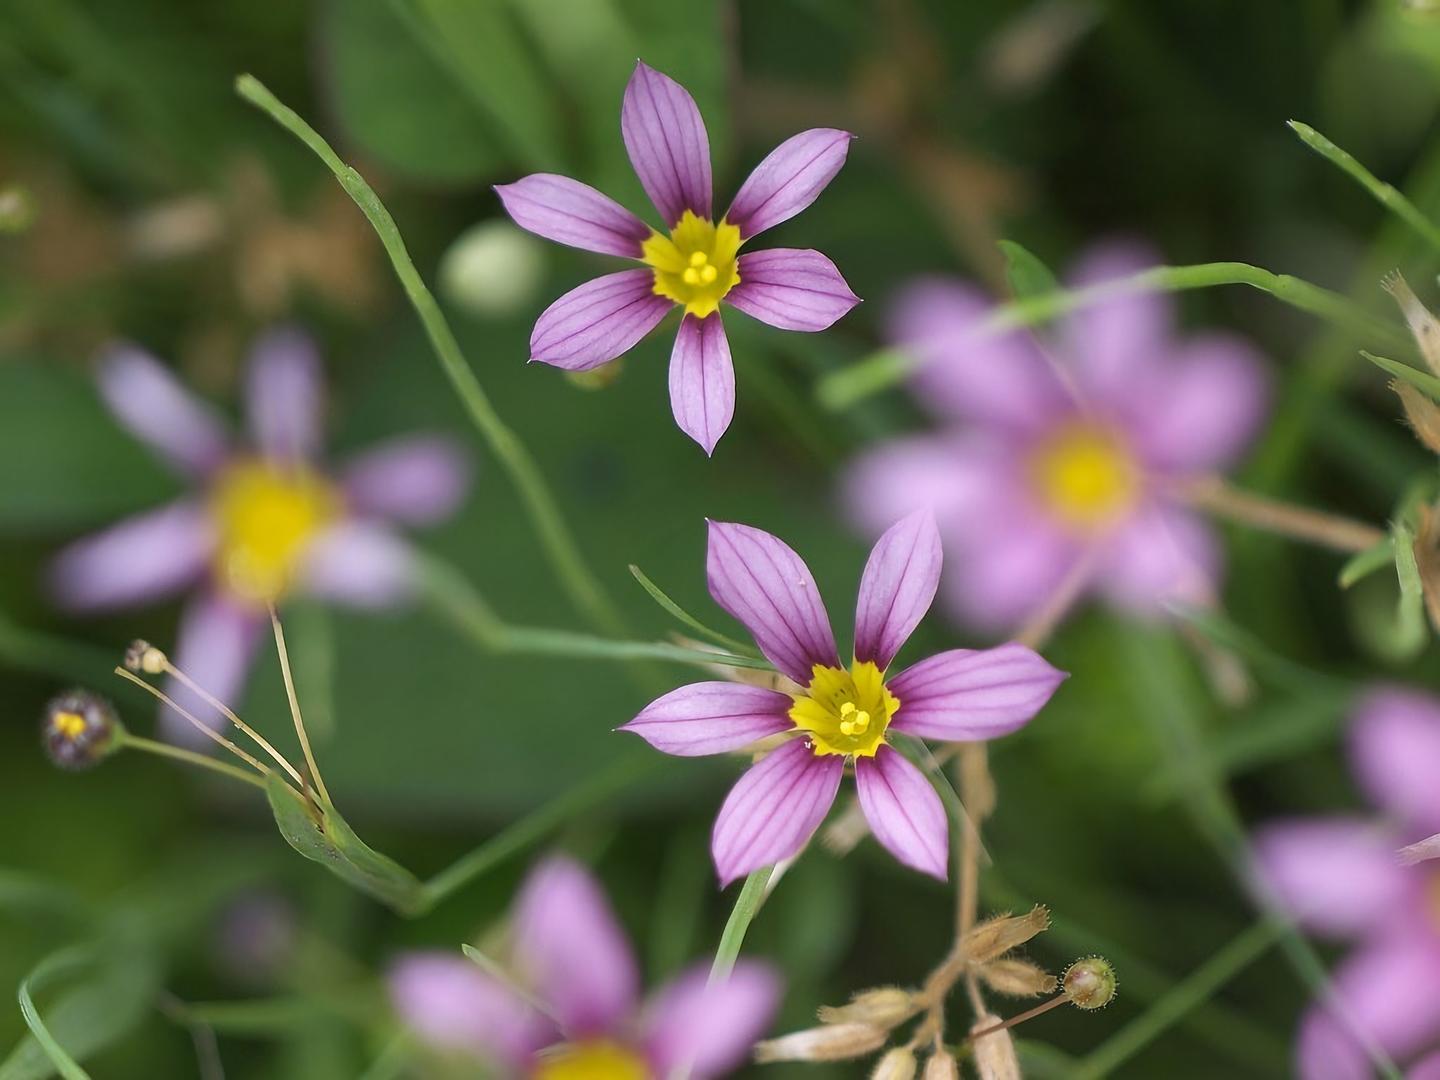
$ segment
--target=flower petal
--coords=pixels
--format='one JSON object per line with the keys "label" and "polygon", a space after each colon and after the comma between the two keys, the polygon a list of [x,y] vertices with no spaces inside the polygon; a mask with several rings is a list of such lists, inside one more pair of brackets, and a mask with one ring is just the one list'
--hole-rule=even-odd
{"label": "flower petal", "polygon": [[858,593],[855,627],[854,658],[861,661],[873,661],[883,672],[931,607],[938,586],[942,562],[941,541],[933,512],[925,508],[906,517],[889,528],[875,544],[867,560]]}
{"label": "flower petal", "polygon": [[687,314],[683,319],[672,350],[669,372],[669,387],[672,410],[678,426],[710,455],[733,418],[735,395],[735,375],[729,345],[719,313],[702,319]]}
{"label": "flower petal", "polygon": [[1105,552],[1097,568],[1098,585],[1113,604],[1135,615],[1152,618],[1162,616],[1168,603],[1203,604],[1211,599],[1219,577],[1221,560],[1216,539],[1208,525],[1186,509],[1154,501],[1140,509],[1106,541]]}
{"label": "flower petal", "polygon": [[1347,818],[1314,818],[1269,824],[1257,834],[1253,847],[1257,878],[1281,906],[1301,923],[1322,933],[1344,936],[1366,933],[1385,923],[1408,893],[1408,874],[1395,860],[1395,840],[1368,822]]}
{"label": "flower petal", "polygon": [[814,202],[844,164],[853,135],[842,130],[819,128],[799,133],[780,144],[753,170],[741,187],[726,215],[726,220],[740,229],[742,238],[746,240],[798,214]]}
{"label": "flower petal", "polygon": [[58,603],[69,611],[85,611],[124,606],[162,598],[186,587],[204,575],[214,549],[214,536],[209,516],[201,504],[189,500],[172,503],[159,509],[132,517],[95,534],[76,541],[60,551],[49,571],[51,589]]}
{"label": "flower petal", "polygon": [[471,459],[459,442],[439,436],[416,436],[395,439],[352,459],[344,469],[343,480],[347,507],[358,514],[376,516],[410,524],[431,524],[449,517],[463,500],[471,479]]}
{"label": "flower petal", "polygon": [[[1089,406],[1104,410],[1134,400],[1136,385],[1145,385],[1146,376],[1163,370],[1163,359],[1170,353],[1174,303],[1169,296],[1149,288],[1112,296],[1073,311],[1063,322],[1060,334],[1080,388]],[[1157,254],[1142,244],[1115,240],[1091,249],[1081,259],[1066,283],[1077,288],[1096,286],[1138,273],[1159,263]]]}
{"label": "flower petal", "polygon": [[317,456],[321,444],[323,401],[323,372],[318,352],[312,339],[295,328],[283,328],[267,332],[256,345],[250,360],[248,378],[248,421],[256,446],[265,457],[281,460],[308,460]]}
{"label": "flower petal", "polygon": [[831,260],[817,250],[779,248],[742,254],[737,262],[741,281],[725,297],[726,302],[753,318],[781,329],[809,332],[824,331],[860,302]]}
{"label": "flower petal", "polygon": [[873,758],[857,758],[855,764],[856,787],[861,808],[874,836],[902,864],[943,881],[948,877],[948,822],[941,799],[923,773],[899,752],[888,746],[882,746]]}
{"label": "flower petal", "polygon": [[416,583],[415,553],[408,543],[384,525],[350,519],[324,531],[307,545],[301,570],[301,581],[305,590],[314,595],[359,608],[380,608],[399,604],[411,595]]}
{"label": "flower petal", "polygon": [[653,273],[646,269],[634,269],[603,276],[576,287],[551,304],[537,320],[530,339],[531,359],[574,371],[590,370],[622,355],[640,341],[664,318],[673,303],[653,293]]}
{"label": "flower petal", "polygon": [[523,1069],[533,1053],[557,1036],[543,1017],[508,988],[460,956],[446,952],[430,951],[403,954],[390,968],[386,979],[391,1003],[397,1014],[424,1042],[441,1050],[462,1050],[512,1069]]}
{"label": "flower petal", "polygon": [[539,236],[582,250],[639,259],[642,255],[642,243],[652,231],[644,222],[613,200],[590,186],[565,176],[541,173],[528,176],[511,184],[494,187],[505,209],[517,225]]}
{"label": "flower petal", "polygon": [[716,681],[686,685],[654,701],[620,730],[633,732],[662,752],[678,756],[702,756],[739,750],[762,738],[788,730],[793,726],[786,715],[793,701],[788,695],[759,687]]}
{"label": "flower petal", "polygon": [[1302,1020],[1295,1047],[1297,1080],[1375,1080],[1368,1056],[1359,1042],[1348,1032],[1343,1024],[1320,1006],[1311,1006]]}
{"label": "flower petal", "polygon": [[1368,693],[1357,706],[1350,733],[1351,760],[1358,780],[1376,804],[1383,808],[1408,830],[1424,834],[1440,831],[1440,786],[1435,779],[1440,762],[1440,701],[1428,694],[1388,686]]}
{"label": "flower petal", "polygon": [[1055,372],[1032,338],[1017,330],[998,334],[984,330],[984,322],[994,307],[990,299],[970,285],[943,279],[928,279],[904,289],[894,304],[889,321],[889,337],[912,354],[918,363],[910,382],[920,403],[944,419],[961,419],[1039,435],[1050,429],[1074,407]]}
{"label": "flower petal", "polygon": [[706,127],[694,99],[679,83],[639,61],[624,93],[621,116],[622,136],[633,167],[645,190],[667,225],[674,226],[687,208],[706,221],[711,219],[712,191],[710,151]]}
{"label": "flower petal", "polygon": [[943,652],[915,664],[888,681],[891,690],[901,702],[891,728],[920,737],[951,741],[963,741],[993,738],[1013,732],[1033,718],[1068,676],[1031,649],[1014,642],[983,650],[956,649]]}
{"label": "flower petal", "polygon": [[844,758],[839,755],[816,756],[804,739],[794,739],[780,746],[743,775],[729,793],[717,817],[712,834],[712,855],[722,888],[745,875],[798,853],[823,821],[836,796],[844,769]]}
{"label": "flower petal", "polygon": [[699,1080],[728,1075],[745,1061],[751,1047],[769,1026],[779,1003],[781,986],[779,978],[768,966],[751,961],[739,961],[726,979],[713,984],[705,967],[694,967],[663,988],[647,1011],[644,1040],[649,1063],[656,1077],[687,1075]]}
{"label": "flower petal", "polygon": [[[1353,1039],[1352,1031],[1362,1033],[1393,1058],[1402,1060],[1431,1045],[1440,1033],[1440,945],[1432,934],[1392,933],[1366,942],[1347,956],[1333,976],[1336,1006],[1344,1011],[1337,1015],[1330,1013],[1346,1037]],[[1311,1075],[1328,1077],[1332,1074],[1321,1071]]]}
{"label": "flower petal", "polygon": [[223,423],[209,405],[192,395],[165,366],[147,353],[128,345],[111,349],[101,360],[97,376],[100,392],[111,412],[131,433],[157,450],[172,464],[187,473],[206,474],[221,464],[228,453],[228,437]]}
{"label": "flower petal", "polygon": [[811,572],[799,555],[777,537],[750,526],[710,521],[708,525],[707,576],[709,591],[717,603],[746,627],[765,656],[785,674],[803,686],[809,683],[814,665],[840,666],[829,618]]}
{"label": "flower petal", "polygon": [[[176,638],[177,644],[172,659],[175,666],[214,697],[238,712],[246,678],[263,629],[262,616],[218,594],[202,594],[190,602],[183,612]],[[228,722],[222,714],[189,689],[170,678],[165,692],[178,704],[215,731],[225,728]],[[199,732],[185,719],[167,706],[162,706],[160,724],[166,739],[184,745],[213,749],[213,743]]]}
{"label": "flower petal", "polygon": [[1144,382],[1143,403],[1137,401],[1129,426],[1146,465],[1154,471],[1184,474],[1227,467],[1236,460],[1263,420],[1267,396],[1263,363],[1257,351],[1242,339],[1217,334],[1195,339],[1172,349],[1175,359]]}
{"label": "flower petal", "polygon": [[611,1032],[634,1011],[640,979],[632,951],[598,883],[583,867],[568,858],[550,857],[530,872],[517,903],[515,918],[515,949],[517,961],[561,1026],[567,1039]]}

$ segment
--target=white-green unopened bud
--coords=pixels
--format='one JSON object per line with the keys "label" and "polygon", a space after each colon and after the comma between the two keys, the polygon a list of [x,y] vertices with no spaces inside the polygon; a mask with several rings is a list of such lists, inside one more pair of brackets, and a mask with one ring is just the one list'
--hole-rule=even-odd
{"label": "white-green unopened bud", "polygon": [[542,245],[527,233],[506,220],[491,220],[472,226],[457,237],[440,261],[438,280],[442,296],[471,314],[489,317],[503,316],[523,309],[532,303],[545,274],[545,256]]}
{"label": "white-green unopened bud", "polygon": [[958,1063],[954,1055],[947,1050],[941,1050],[932,1054],[928,1059],[922,1074],[922,1080],[959,1080],[960,1075]]}
{"label": "white-green unopened bud", "polygon": [[[1021,1080],[1022,1075],[1012,1035],[1008,1029],[999,1029],[973,1041],[974,1064],[980,1080]],[[971,1029],[971,1034],[995,1027],[1002,1022],[998,1016],[986,1015],[978,1018]]]}
{"label": "white-green unopened bud", "polygon": [[1118,984],[1113,966],[1104,958],[1096,956],[1077,961],[1064,974],[1061,985],[1062,991],[1070,1002],[1079,1008],[1090,1010],[1105,1007],[1114,998]]}
{"label": "white-green unopened bud", "polygon": [[821,1006],[818,1011],[819,1020],[828,1024],[858,1022],[884,1027],[892,1027],[914,1015],[917,1010],[913,992],[896,987],[880,987],[855,993],[849,1003],[843,1006]]}
{"label": "white-green unopened bud", "polygon": [[882,1047],[888,1039],[888,1030],[860,1023],[822,1025],[758,1043],[754,1049],[754,1060],[759,1063],[787,1061],[842,1061],[864,1056]]}
{"label": "white-green unopened bud", "polygon": [[916,1074],[917,1066],[915,1055],[909,1048],[897,1047],[886,1052],[877,1062],[870,1075],[870,1080],[913,1080]]}

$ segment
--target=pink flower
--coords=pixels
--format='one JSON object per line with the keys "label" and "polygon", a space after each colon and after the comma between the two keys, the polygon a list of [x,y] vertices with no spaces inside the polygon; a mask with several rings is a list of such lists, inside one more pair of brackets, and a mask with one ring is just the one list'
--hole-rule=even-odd
{"label": "pink flower", "polygon": [[[1354,939],[1359,943],[1334,974],[1335,991],[1346,1012],[1340,1017],[1318,1002],[1303,1018],[1296,1047],[1298,1071],[1304,1080],[1366,1080],[1373,1075],[1353,1024],[1396,1060],[1411,1058],[1440,1041],[1440,871],[1433,862],[1402,866],[1395,854],[1400,846],[1440,830],[1440,700],[1424,694],[1392,688],[1372,691],[1360,703],[1351,729],[1350,758],[1359,785],[1386,814],[1382,822],[1343,817],[1292,820],[1269,825],[1257,835],[1255,846],[1259,878],[1301,924],[1322,935]],[[1440,1059],[1431,1059],[1406,1075],[1440,1076]]]}
{"label": "pink flower", "polygon": [[[251,358],[248,383],[250,446],[237,445],[216,413],[182,387],[163,364],[133,346],[116,347],[101,361],[100,392],[119,421],[191,482],[193,491],[174,502],[76,542],[60,553],[49,574],[59,604],[74,612],[125,607],[196,589],[182,616],[175,666],[223,701],[233,701],[241,688],[270,605],[297,591],[361,607],[383,607],[403,599],[413,583],[413,552],[392,525],[433,523],[450,515],[469,485],[469,466],[459,447],[435,436],[400,439],[355,458],[332,478],[318,465],[323,397],[320,360],[310,339],[293,330],[278,330],[260,339]],[[172,682],[167,691],[181,705],[208,722],[224,723],[220,715],[182,686]],[[171,737],[194,739],[198,734],[176,716],[164,717]]]}
{"label": "pink flower", "polygon": [[741,961],[728,978],[711,984],[703,967],[689,970],[658,991],[643,1007],[639,1002],[639,978],[634,956],[598,885],[577,863],[554,857],[532,871],[522,889],[514,921],[513,957],[519,979],[532,994],[528,999],[457,954],[428,952],[407,955],[394,965],[389,980],[392,1003],[406,1023],[433,1046],[474,1054],[509,1076],[553,1080],[582,1077],[661,1078],[686,1072],[697,1080],[726,1075],[743,1062],[752,1043],[763,1034],[778,1004],[779,982],[765,965]]}
{"label": "pink flower", "polygon": [[948,741],[988,739],[1019,729],[1035,715],[1065,677],[1031,650],[1014,643],[987,650],[957,649],[934,655],[892,676],[889,665],[931,606],[939,582],[942,557],[939,535],[932,515],[922,510],[895,524],[878,540],[868,559],[859,589],[852,663],[842,666],[827,613],[807,565],[783,540],[740,524],[710,523],[707,574],[710,593],[719,605],[746,626],[763,654],[796,685],[792,694],[722,681],[688,685],[657,699],[624,727],[669,755],[696,756],[739,751],[762,738],[795,734],[743,775],[727,797],[714,826],[711,852],[722,885],[800,852],[833,803],[847,763],[853,764],[860,805],[877,840],[904,864],[943,880],[947,876],[948,824],[940,799],[922,772],[887,742],[892,732]]}
{"label": "pink flower", "polygon": [[[963,284],[935,281],[914,285],[902,295],[894,320],[894,337],[921,362],[912,381],[918,398],[944,425],[939,432],[895,440],[862,456],[849,472],[845,494],[852,518],[870,531],[921,505],[935,509],[948,547],[961,558],[961,571],[950,580],[945,601],[959,617],[991,630],[1013,629],[1062,589],[1079,583],[1127,612],[1154,615],[1167,600],[1204,601],[1214,589],[1221,563],[1217,540],[1208,525],[1177,496],[1186,483],[1232,464],[1263,417],[1264,387],[1260,360],[1248,343],[1222,334],[1175,339],[1170,301],[1163,295],[1132,293],[1089,306],[1068,316],[1045,348],[1023,332],[977,337],[976,328],[992,306],[981,294]],[[1143,252],[1114,247],[1095,251],[1082,261],[1074,283],[1093,284],[1144,268]]]}
{"label": "pink flower", "polygon": [[775,249],[739,254],[741,246],[760,233],[800,213],[814,201],[843,165],[852,135],[835,129],[812,129],[786,140],[756,167],[718,223],[712,219],[712,183],[708,135],[694,99],[681,85],[638,62],[621,105],[621,129],[631,164],[668,230],[660,233],[603,194],[571,178],[539,173],[496,189],[509,215],[524,229],[571,247],[640,261],[646,266],[594,279],[561,297],[539,317],[530,339],[531,359],[574,371],[589,370],[621,356],[647,335],[675,305],[685,311],[671,356],[669,383],[673,414],[681,429],[710,453],[734,416],[734,374],[729,345],[718,310],[722,300],[756,319],[783,329],[814,332],[826,329],[859,302],[831,261],[815,250]]}

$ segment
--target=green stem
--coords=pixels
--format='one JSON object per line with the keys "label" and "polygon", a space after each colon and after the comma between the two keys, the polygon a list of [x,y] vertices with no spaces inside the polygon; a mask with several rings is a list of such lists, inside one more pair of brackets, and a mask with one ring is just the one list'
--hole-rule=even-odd
{"label": "green stem", "polygon": [[[1346,329],[1365,340],[1382,340],[1401,350],[1413,347],[1409,338],[1400,329],[1373,316],[1343,296],[1290,275],[1279,274],[1240,262],[1220,262],[1181,266],[1157,266],[1123,278],[1080,289],[1057,291],[1004,303],[975,325],[972,340],[1042,323],[1085,306],[1137,292],[1179,292],[1226,285],[1246,285],[1269,294],[1283,302]],[[893,386],[915,368],[915,357],[895,350],[885,350],[820,380],[816,393],[824,407],[836,411],[847,409],[865,398]]]}
{"label": "green stem", "polygon": [[426,332],[444,372],[480,434],[506,470],[521,497],[540,541],[577,609],[604,633],[619,633],[624,623],[585,561],[533,457],[515,433],[503,422],[466,360],[436,300],[423,281],[412,260],[392,216],[366,181],[337,155],[327,142],[300,116],[277,99],[263,84],[249,74],[238,77],[235,88],[242,98],[255,105],[301,141],[322,160],[369,221],[390,258],[393,267]]}
{"label": "green stem", "polygon": [[259,775],[216,760],[206,755],[197,753],[175,746],[127,733],[119,737],[117,749],[133,749],[180,761],[207,769],[264,789],[266,785],[264,779]]}
{"label": "green stem", "polygon": [[771,866],[753,872],[746,878],[722,934],[711,968],[710,979],[712,983],[723,981],[729,977],[734,967],[750,924],[758,913],[765,899],[767,888],[775,868]]}
{"label": "green stem", "polygon": [[1303,142],[1359,183],[1376,201],[1406,224],[1432,247],[1440,251],[1440,230],[1406,196],[1393,186],[1380,180],[1355,158],[1309,125],[1299,121],[1292,120],[1286,122]]}
{"label": "green stem", "polygon": [[1188,976],[1152,1002],[1141,1015],[1089,1054],[1073,1074],[1076,1080],[1091,1080],[1111,1075],[1122,1064],[1138,1053],[1168,1028],[1205,1003],[1224,985],[1267,951],[1282,937],[1285,931],[1283,924],[1266,919],[1253,924],[1214,954]]}

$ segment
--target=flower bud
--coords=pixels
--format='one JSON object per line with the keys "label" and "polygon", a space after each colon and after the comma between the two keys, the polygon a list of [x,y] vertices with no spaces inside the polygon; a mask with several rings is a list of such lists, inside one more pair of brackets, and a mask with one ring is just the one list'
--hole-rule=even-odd
{"label": "flower bud", "polygon": [[941,1050],[931,1055],[927,1061],[922,1074],[922,1080],[959,1080],[960,1075],[957,1061],[953,1054],[946,1050]]}
{"label": "flower bud", "polygon": [[1420,301],[1398,270],[1387,275],[1383,281],[1383,286],[1397,302],[1416,342],[1432,372],[1440,374],[1440,323]]}
{"label": "flower bud", "polygon": [[1021,945],[1049,927],[1049,909],[1037,904],[1028,914],[1019,917],[1002,915],[978,924],[967,933],[961,943],[963,954],[973,963],[984,964]]}
{"label": "flower bud", "polygon": [[996,992],[1012,996],[1023,997],[1040,995],[1054,991],[1058,983],[1055,977],[1028,960],[1003,958],[992,961],[979,969],[979,976]]}
{"label": "flower bud", "polygon": [[760,1064],[784,1061],[835,1061],[848,1060],[871,1053],[884,1045],[888,1037],[888,1030],[863,1023],[848,1023],[819,1026],[757,1043],[754,1049],[754,1060]]}
{"label": "flower bud", "polygon": [[917,1067],[915,1055],[908,1047],[898,1047],[890,1050],[881,1057],[870,1074],[870,1080],[913,1080]]}
{"label": "flower bud", "polygon": [[27,189],[16,185],[12,185],[0,190],[0,234],[19,234],[29,229],[36,219],[36,211],[35,200]]}
{"label": "flower bud", "polygon": [[1115,995],[1118,983],[1113,966],[1104,958],[1096,956],[1076,961],[1064,974],[1061,985],[1062,991],[1070,1002],[1078,1008],[1089,1010],[1098,1009],[1108,1005]]}
{"label": "flower bud", "polygon": [[586,391],[598,391],[607,389],[618,381],[624,370],[623,358],[616,358],[597,367],[581,371],[567,371],[564,376],[571,385]]}
{"label": "flower bud", "polygon": [[[1011,1032],[1007,1029],[1001,1029],[973,1041],[974,1063],[979,1080],[1021,1080],[1022,1075]],[[995,1027],[1002,1022],[998,1016],[986,1015],[977,1019],[970,1031],[972,1036],[977,1032]]]}
{"label": "flower bud", "polygon": [[163,673],[169,661],[162,651],[142,639],[136,639],[128,646],[124,655],[124,667],[131,672],[144,673],[153,675]]}
{"label": "flower bud", "polygon": [[827,1024],[850,1023],[863,1023],[879,1027],[891,1028],[912,1016],[917,1010],[912,992],[896,987],[882,987],[856,992],[845,1006],[822,1006],[818,1011],[819,1020]]}
{"label": "flower bud", "polygon": [[543,247],[527,233],[505,220],[489,220],[475,225],[461,233],[442,257],[438,274],[439,289],[446,299],[478,316],[501,316],[524,309],[543,281],[546,258]]}
{"label": "flower bud", "polygon": [[67,770],[80,770],[93,766],[116,748],[117,735],[123,730],[112,706],[97,695],[81,689],[74,689],[54,698],[47,704],[44,716],[43,737],[47,754],[56,765]]}

